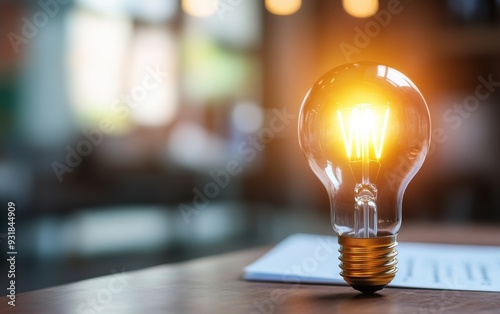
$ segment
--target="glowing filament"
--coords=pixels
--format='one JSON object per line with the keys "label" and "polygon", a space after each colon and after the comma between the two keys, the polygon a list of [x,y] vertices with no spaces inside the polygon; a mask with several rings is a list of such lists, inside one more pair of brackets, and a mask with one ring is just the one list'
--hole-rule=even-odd
{"label": "glowing filament", "polygon": [[[385,137],[389,115],[389,108],[386,108],[382,119],[377,119],[375,114],[370,105],[366,104],[358,104],[350,111],[350,118],[346,122],[340,109],[337,114],[339,120],[347,156],[350,160],[353,156],[353,149],[354,151],[355,159],[365,161],[369,159],[369,155],[370,146],[372,146],[376,161],[381,158]],[[382,124],[380,127],[380,121],[377,120],[382,120]]]}

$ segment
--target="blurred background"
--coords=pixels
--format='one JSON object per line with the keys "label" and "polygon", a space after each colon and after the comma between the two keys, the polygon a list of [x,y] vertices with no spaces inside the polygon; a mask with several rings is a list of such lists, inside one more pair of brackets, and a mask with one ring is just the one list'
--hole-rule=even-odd
{"label": "blurred background", "polygon": [[[466,0],[430,1],[390,0],[337,1],[319,0],[71,0],[0,1],[0,176],[2,261],[6,257],[7,201],[16,203],[17,293],[120,271],[167,263],[276,242],[295,232],[333,233],[329,221],[329,204],[326,191],[309,168],[297,143],[297,117],[301,102],[310,86],[325,72],[344,63],[364,60],[387,64],[410,76],[428,101],[435,133],[430,153],[424,165],[406,191],[403,209],[403,225],[421,222],[500,224],[500,89],[497,82],[482,88],[479,105],[467,104],[482,81],[500,82],[500,0]],[[6,263],[1,262],[1,274],[7,273]]]}

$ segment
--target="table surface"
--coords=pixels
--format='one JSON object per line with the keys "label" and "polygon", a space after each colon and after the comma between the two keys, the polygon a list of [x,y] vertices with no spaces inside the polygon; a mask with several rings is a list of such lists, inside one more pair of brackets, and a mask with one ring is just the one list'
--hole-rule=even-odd
{"label": "table surface", "polygon": [[[121,272],[111,275],[40,290],[28,292],[17,295],[15,308],[7,305],[7,298],[3,297],[0,306],[0,313],[161,313],[370,313],[500,313],[500,293],[414,289],[386,288],[374,295],[362,295],[348,286],[247,282],[241,279],[243,267],[257,259],[271,247],[264,247],[199,259],[177,264],[168,264],[131,272]],[[397,240],[407,241],[500,245],[500,228],[492,226],[463,226],[419,225],[403,227]]]}

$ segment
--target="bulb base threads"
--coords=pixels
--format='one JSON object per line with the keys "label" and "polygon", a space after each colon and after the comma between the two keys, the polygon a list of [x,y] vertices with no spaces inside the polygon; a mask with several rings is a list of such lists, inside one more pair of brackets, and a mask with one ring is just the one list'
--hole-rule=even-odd
{"label": "bulb base threads", "polygon": [[341,275],[347,283],[351,285],[354,289],[366,294],[370,294],[382,289],[393,280],[397,271],[396,265],[397,261],[396,257],[397,253],[396,249],[397,243],[395,234],[390,236],[386,236],[374,238],[357,238],[342,236],[337,237],[340,245],[339,256],[340,261]]}

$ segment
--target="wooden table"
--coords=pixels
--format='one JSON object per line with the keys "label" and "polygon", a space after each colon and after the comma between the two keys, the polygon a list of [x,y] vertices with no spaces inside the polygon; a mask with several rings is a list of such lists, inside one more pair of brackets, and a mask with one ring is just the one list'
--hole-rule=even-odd
{"label": "wooden table", "polygon": [[[500,313],[500,293],[385,288],[378,294],[365,296],[358,293],[348,286],[248,282],[241,280],[242,268],[260,256],[270,247],[254,249],[199,259],[179,264],[168,264],[137,271],[116,274],[77,282],[61,286],[28,292],[17,295],[15,308],[7,305],[7,300],[4,296],[0,305],[0,313],[136,313],[299,313]],[[422,226],[405,226],[400,233],[399,241],[418,241],[456,243],[500,245],[500,227],[420,225]]]}

